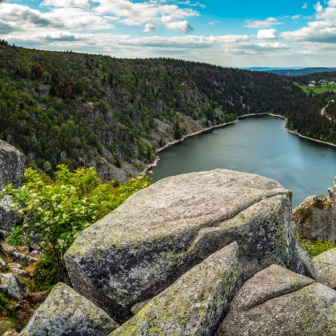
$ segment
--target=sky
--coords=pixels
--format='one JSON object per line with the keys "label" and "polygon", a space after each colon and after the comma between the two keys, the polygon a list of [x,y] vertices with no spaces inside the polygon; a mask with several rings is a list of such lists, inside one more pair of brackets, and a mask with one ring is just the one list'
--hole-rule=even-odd
{"label": "sky", "polygon": [[198,0],[63,0],[0,0],[0,38],[20,46],[39,49],[84,52],[126,58],[169,57],[240,68],[255,67],[336,67],[336,0],[307,1],[303,0]]}

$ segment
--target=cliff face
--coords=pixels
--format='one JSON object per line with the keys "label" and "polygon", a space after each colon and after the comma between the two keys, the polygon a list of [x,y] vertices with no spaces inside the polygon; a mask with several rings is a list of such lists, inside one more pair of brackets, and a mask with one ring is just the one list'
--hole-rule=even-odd
{"label": "cliff face", "polygon": [[333,187],[328,189],[329,197],[309,196],[306,200],[293,210],[293,219],[297,226],[299,235],[301,239],[313,240],[319,238],[326,239],[330,241],[336,241],[336,177],[335,179]]}

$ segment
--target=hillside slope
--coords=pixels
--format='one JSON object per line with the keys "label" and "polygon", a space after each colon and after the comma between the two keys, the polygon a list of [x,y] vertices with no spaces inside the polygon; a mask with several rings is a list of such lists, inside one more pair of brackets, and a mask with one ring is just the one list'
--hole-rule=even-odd
{"label": "hillside slope", "polygon": [[157,148],[188,133],[236,119],[240,115],[249,113],[272,112],[286,116],[289,120],[288,127],[306,135],[336,143],[334,126],[319,113],[329,94],[309,97],[288,78],[267,73],[225,68],[213,65],[170,59],[117,59],[109,56],[61,52],[41,51],[10,46],[4,41],[0,42],[0,138],[19,148],[27,157],[28,166],[43,170],[51,175],[59,163],[67,164],[71,169],[86,166],[95,166],[100,176],[107,180],[114,179],[124,183],[129,176],[136,176],[145,165],[154,160]]}

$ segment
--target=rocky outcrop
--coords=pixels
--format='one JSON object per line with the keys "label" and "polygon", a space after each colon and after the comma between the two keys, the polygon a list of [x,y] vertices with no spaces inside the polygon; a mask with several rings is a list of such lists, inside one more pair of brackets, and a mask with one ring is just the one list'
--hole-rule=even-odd
{"label": "rocky outcrop", "polygon": [[293,219],[297,226],[299,235],[301,239],[314,240],[318,238],[326,239],[330,241],[336,241],[336,177],[335,179],[334,186],[328,189],[329,197],[309,196],[299,206],[293,210]]}
{"label": "rocky outcrop", "polygon": [[14,147],[5,142],[0,139],[0,191],[5,186],[12,183],[14,188],[19,188],[22,183],[22,178],[24,173],[25,167],[25,157],[23,153],[22,153]]}
{"label": "rocky outcrop", "polygon": [[169,335],[200,336],[208,336],[213,335],[217,328],[221,318],[228,307],[228,304],[241,283],[241,275],[242,271],[238,256],[238,246],[236,242],[213,254],[179,278],[175,283],[150,301],[132,318],[108,336]]}
{"label": "rocky outcrop", "polygon": [[331,288],[336,289],[336,248],[335,248],[321,254],[317,256],[313,259],[313,263],[317,273],[318,281],[323,284]]}
{"label": "rocky outcrop", "polygon": [[247,281],[232,301],[230,312],[218,329],[216,336],[222,336],[226,335],[235,336],[276,336],[295,335],[299,336],[306,335],[312,336],[329,335],[336,335],[336,291],[333,290],[321,284],[316,283],[311,279],[294,273],[279,266],[274,265],[256,274],[254,277]]}
{"label": "rocky outcrop", "polygon": [[[14,188],[19,188],[22,184],[22,179],[24,174],[25,168],[25,156],[18,150],[16,148],[1,140],[0,141],[0,192],[8,184],[12,183]],[[8,236],[12,228],[13,228],[20,222],[20,218],[10,209],[10,205],[12,204],[12,200],[10,196],[4,196],[0,201],[0,224],[1,236],[4,237]]]}
{"label": "rocky outcrop", "polygon": [[118,326],[106,313],[89,301],[77,293],[72,288],[62,283],[55,286],[45,302],[36,310],[32,318],[24,330],[20,334],[20,336],[36,336],[40,335],[57,336],[105,336],[118,327]]}
{"label": "rocky outcrop", "polygon": [[151,298],[164,290],[185,273],[212,254],[236,240],[240,248],[240,257],[243,267],[245,279],[274,263],[304,274],[304,266],[296,248],[295,227],[291,221],[291,192],[285,189],[277,182],[260,176],[224,170],[214,171],[182,175],[164,179],[137,193],[131,197],[113,212],[80,234],[65,256],[66,265],[74,288],[103,309],[118,322],[123,322],[132,316],[130,310],[133,305]]}

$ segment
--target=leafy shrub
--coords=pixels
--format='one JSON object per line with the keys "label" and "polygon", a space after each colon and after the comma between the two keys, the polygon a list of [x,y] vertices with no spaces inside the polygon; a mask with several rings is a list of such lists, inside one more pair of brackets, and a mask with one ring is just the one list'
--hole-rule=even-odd
{"label": "leafy shrub", "polygon": [[[53,262],[56,266],[60,275],[66,282],[67,278],[64,266],[63,258],[64,254],[79,234],[83,230],[115,209],[129,197],[137,191],[150,185],[150,178],[142,176],[128,180],[126,185],[117,185],[114,181],[104,184],[98,179],[95,168],[79,169],[72,172],[64,165],[59,165],[54,180],[44,173],[39,173],[30,168],[26,169],[24,177],[24,185],[19,189],[13,189],[12,185],[8,185],[0,194],[0,198],[7,194],[13,196],[12,209],[24,218],[24,225],[13,229],[8,242],[13,245],[19,245],[23,239],[28,242],[32,241],[39,246],[47,261]],[[43,274],[42,269],[46,264],[41,262],[40,274]]]}
{"label": "leafy shrub", "polygon": [[333,242],[319,238],[317,240],[313,241],[312,241],[301,239],[297,235],[297,240],[305,247],[311,256],[316,256],[333,248],[336,248],[336,242]]}
{"label": "leafy shrub", "polygon": [[[48,259],[44,256],[36,263],[35,268],[35,284],[36,288],[43,291],[47,290],[51,290],[54,285],[63,280],[61,275],[58,270],[58,268],[56,264],[53,260]],[[62,273],[66,273],[65,269]]]}
{"label": "leafy shrub", "polygon": [[318,196],[317,196],[314,201],[314,207],[322,209],[324,208],[324,201],[326,197],[326,196],[322,194]]}

